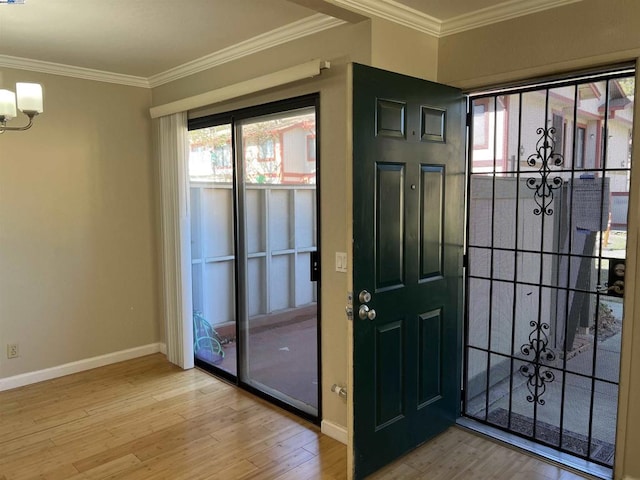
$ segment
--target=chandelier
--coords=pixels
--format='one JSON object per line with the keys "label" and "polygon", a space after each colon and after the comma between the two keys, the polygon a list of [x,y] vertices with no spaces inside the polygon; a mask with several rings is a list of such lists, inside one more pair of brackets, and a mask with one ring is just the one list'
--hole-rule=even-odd
{"label": "chandelier", "polygon": [[[16,93],[9,90],[0,89],[0,134],[6,131],[21,131],[29,129],[32,126],[34,117],[43,112],[43,102],[42,85],[35,83],[16,83]],[[28,124],[21,126],[7,126],[7,122],[13,119],[17,116],[17,109],[28,117]]]}

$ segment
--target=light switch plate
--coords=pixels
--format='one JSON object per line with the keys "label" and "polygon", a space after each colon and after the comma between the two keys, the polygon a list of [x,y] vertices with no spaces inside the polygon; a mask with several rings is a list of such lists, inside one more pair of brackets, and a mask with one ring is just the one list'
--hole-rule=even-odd
{"label": "light switch plate", "polygon": [[347,253],[345,252],[336,252],[336,271],[339,272],[343,273],[347,273]]}

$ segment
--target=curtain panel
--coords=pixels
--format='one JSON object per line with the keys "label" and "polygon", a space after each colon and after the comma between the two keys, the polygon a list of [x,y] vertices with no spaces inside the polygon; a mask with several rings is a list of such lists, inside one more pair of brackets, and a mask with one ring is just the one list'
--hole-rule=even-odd
{"label": "curtain panel", "polygon": [[161,117],[154,121],[157,158],[159,165],[161,212],[161,245],[163,301],[163,311],[167,360],[185,369],[194,367],[193,351],[191,276],[191,265],[188,156],[187,112],[182,112]]}

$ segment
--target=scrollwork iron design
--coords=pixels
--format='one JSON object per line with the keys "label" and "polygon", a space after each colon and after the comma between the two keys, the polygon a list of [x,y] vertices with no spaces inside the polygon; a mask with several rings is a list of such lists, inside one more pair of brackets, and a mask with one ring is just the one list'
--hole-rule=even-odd
{"label": "scrollwork iron design", "polygon": [[[535,131],[540,137],[536,144],[536,152],[530,155],[527,160],[527,165],[531,167],[538,167],[539,178],[533,177],[527,178],[526,183],[527,187],[534,191],[534,199],[537,205],[532,212],[536,215],[552,215],[554,210],[550,207],[554,198],[554,191],[562,186],[564,180],[559,176],[553,176],[554,171],[550,168],[563,166],[564,159],[562,155],[555,152],[555,140],[554,135],[556,131],[554,127],[549,128],[539,128]],[[527,386],[529,393],[526,398],[528,402],[544,405],[545,401],[543,397],[547,388],[547,384],[555,380],[555,376],[545,363],[552,362],[557,358],[555,352],[549,348],[549,337],[547,332],[551,329],[549,324],[540,320],[536,321],[531,320],[530,325],[532,329],[528,337],[529,342],[521,346],[520,351],[527,358],[526,363],[519,367],[520,373],[527,378]]]}
{"label": "scrollwork iron design", "polygon": [[545,401],[542,397],[546,391],[546,384],[555,381],[555,374],[545,366],[542,362],[553,362],[556,358],[555,352],[549,348],[549,339],[547,332],[550,328],[548,323],[536,321],[531,321],[530,326],[534,328],[529,335],[529,343],[521,345],[520,352],[526,357],[533,355],[533,359],[520,366],[519,370],[522,375],[527,378],[527,386],[529,393],[526,398],[528,402],[532,403],[536,402],[540,405],[544,405]]}
{"label": "scrollwork iron design", "polygon": [[533,213],[536,215],[553,215],[553,209],[549,207],[553,200],[554,195],[553,190],[558,189],[563,183],[562,178],[558,176],[552,177],[552,173],[551,166],[561,166],[564,161],[563,156],[555,152],[555,142],[554,135],[556,131],[554,127],[548,128],[539,128],[535,131],[540,137],[536,144],[536,152],[530,155],[527,160],[527,165],[531,167],[535,167],[539,166],[540,179],[532,177],[526,180],[527,187],[535,191],[534,195],[534,199],[538,207],[534,208]]}

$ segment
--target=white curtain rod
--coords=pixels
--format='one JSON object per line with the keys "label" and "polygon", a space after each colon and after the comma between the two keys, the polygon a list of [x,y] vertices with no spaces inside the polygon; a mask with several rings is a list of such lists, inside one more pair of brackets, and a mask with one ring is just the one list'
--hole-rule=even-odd
{"label": "white curtain rod", "polygon": [[150,108],[151,119],[210,105],[246,95],[319,75],[322,69],[330,69],[330,62],[316,59],[311,61],[275,72],[227,86],[165,104]]}

